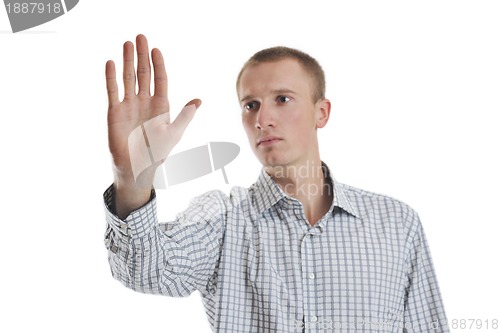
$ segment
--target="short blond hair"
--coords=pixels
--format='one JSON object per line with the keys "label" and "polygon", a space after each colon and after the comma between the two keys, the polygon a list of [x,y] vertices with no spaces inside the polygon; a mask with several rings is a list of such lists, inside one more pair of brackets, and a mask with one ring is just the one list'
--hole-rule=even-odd
{"label": "short blond hair", "polygon": [[282,46],[278,46],[261,50],[253,55],[243,66],[238,75],[236,85],[238,90],[241,79],[241,77],[245,69],[262,63],[271,62],[276,62],[285,59],[293,59],[297,61],[311,78],[313,83],[312,96],[313,102],[319,101],[325,98],[326,85],[324,72],[322,68],[316,60],[308,54],[296,49]]}

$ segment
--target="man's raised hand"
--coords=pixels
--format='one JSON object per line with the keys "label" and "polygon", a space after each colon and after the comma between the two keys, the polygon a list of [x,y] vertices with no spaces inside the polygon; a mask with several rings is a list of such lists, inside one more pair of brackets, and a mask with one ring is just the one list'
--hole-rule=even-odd
{"label": "man's raised hand", "polygon": [[[144,200],[131,200],[135,195],[134,191],[138,190],[142,192],[143,196],[150,191],[156,169],[166,158],[173,148],[179,141],[187,126],[192,119],[196,110],[200,106],[201,102],[198,98],[188,102],[176,119],[171,124],[170,119],[168,93],[168,82],[163,57],[160,51],[156,48],[151,51],[151,55],[154,72],[154,92],[151,96],[151,69],[147,39],[144,35],[138,35],[136,39],[137,63],[137,71],[134,67],[134,44],[128,40],[123,46],[123,74],[124,98],[120,102],[118,91],[115,64],[111,60],[106,63],[106,84],[108,96],[108,135],[109,147],[113,162],[116,189],[126,189],[129,193],[123,192],[117,196],[117,212],[119,197],[125,198],[134,207]],[[136,92],[136,78],[138,88]]]}

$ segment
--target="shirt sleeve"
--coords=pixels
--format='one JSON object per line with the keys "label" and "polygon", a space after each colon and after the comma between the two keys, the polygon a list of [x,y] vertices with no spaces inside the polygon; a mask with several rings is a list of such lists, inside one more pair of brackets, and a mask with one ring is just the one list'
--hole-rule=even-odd
{"label": "shirt sleeve", "polygon": [[156,205],[156,197],[154,189],[148,203],[132,213],[124,220],[119,219],[114,212],[114,186],[112,185],[104,193],[105,212],[107,225],[105,235],[105,245],[108,251],[108,260],[113,277],[121,282],[127,287],[139,292],[166,295],[174,297],[182,297],[190,295],[193,291],[198,290],[204,295],[214,288],[212,281],[220,254],[228,201],[227,196],[219,191],[211,191],[194,199],[186,210],[178,215],[175,221],[164,223],[158,223]]}
{"label": "shirt sleeve", "polygon": [[435,273],[429,248],[424,231],[417,214],[415,212],[413,218],[415,232],[409,244],[409,249],[407,259],[407,270],[408,282],[406,290],[405,308],[404,315],[404,332],[424,332],[445,333],[449,332],[447,320]]}

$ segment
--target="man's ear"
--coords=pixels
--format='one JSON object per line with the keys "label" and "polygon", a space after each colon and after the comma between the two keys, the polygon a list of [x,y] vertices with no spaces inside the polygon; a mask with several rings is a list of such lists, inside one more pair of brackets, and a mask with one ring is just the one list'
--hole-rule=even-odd
{"label": "man's ear", "polygon": [[316,115],[317,113],[316,126],[318,128],[323,128],[327,123],[329,119],[331,108],[331,101],[325,98],[321,100],[316,103]]}

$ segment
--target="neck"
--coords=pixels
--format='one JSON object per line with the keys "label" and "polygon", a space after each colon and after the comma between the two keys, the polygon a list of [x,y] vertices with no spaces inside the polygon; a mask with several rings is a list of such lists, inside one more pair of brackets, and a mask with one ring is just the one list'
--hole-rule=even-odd
{"label": "neck", "polygon": [[286,194],[300,201],[303,206],[305,217],[312,226],[326,214],[330,207],[333,199],[333,193],[332,184],[326,181],[320,159],[316,160],[309,160],[305,163],[299,166],[282,166],[266,168],[266,171],[281,188]]}

